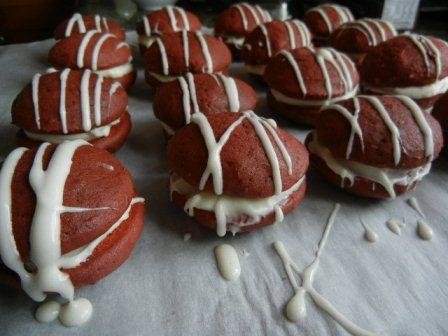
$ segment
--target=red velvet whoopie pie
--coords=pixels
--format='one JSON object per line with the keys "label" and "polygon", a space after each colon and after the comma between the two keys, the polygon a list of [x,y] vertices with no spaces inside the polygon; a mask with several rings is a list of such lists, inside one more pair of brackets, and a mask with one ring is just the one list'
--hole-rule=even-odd
{"label": "red velvet whoopie pie", "polygon": [[163,83],[173,81],[189,72],[194,74],[201,73],[222,73],[226,74],[232,59],[230,51],[223,42],[213,36],[204,34],[200,32],[181,31],[181,32],[165,34],[155,40],[155,41],[144,54],[145,70],[145,74],[146,80],[152,87],[156,87]]}
{"label": "red velvet whoopie pie", "polygon": [[380,44],[367,53],[361,65],[360,72],[365,92],[377,94],[394,94],[405,95],[417,101],[423,109],[430,111],[438,98],[448,90],[448,43],[435,37],[412,34],[403,34]]}
{"label": "red velvet whoopie pie", "polygon": [[238,232],[247,232],[283,220],[284,216],[298,206],[304,197],[306,186],[305,176],[308,166],[308,151],[296,138],[279,128],[273,120],[260,118],[251,111],[241,113],[224,112],[207,116],[201,113],[194,114],[190,123],[178,131],[170,140],[168,146],[168,160],[172,173],[170,179],[170,189],[172,201],[202,225],[217,232],[218,236],[224,236],[227,231]]}
{"label": "red velvet whoopie pie", "polygon": [[64,68],[79,69],[89,69],[98,74],[119,82],[126,90],[135,82],[136,76],[136,72],[133,68],[132,63],[132,54],[130,48],[126,42],[122,41],[110,33],[103,33],[93,30],[83,34],[76,34],[60,40],[53,46],[49,52],[48,58],[50,63],[55,67],[60,69]]}
{"label": "red velvet whoopie pie", "polygon": [[75,140],[58,145],[42,144],[37,148],[29,149],[20,147],[11,152],[5,160],[0,172],[1,232],[9,238],[1,240],[0,283],[19,284],[33,300],[42,301],[48,293],[56,293],[68,300],[72,299],[74,288],[96,283],[119,267],[128,258],[142,231],[144,219],[144,200],[137,195],[130,173],[126,169],[115,157],[106,151],[92,146],[83,140]]}
{"label": "red velvet whoopie pie", "polygon": [[58,25],[54,31],[54,38],[58,40],[76,34],[83,34],[91,30],[96,30],[100,32],[106,33],[110,33],[116,36],[119,40],[125,41],[126,37],[124,29],[115,21],[100,15],[82,15],[78,13],[74,13],[69,19],[65,20]]}
{"label": "red velvet whoopie pie", "polygon": [[155,40],[155,38],[167,33],[177,32],[183,30],[192,31],[194,32],[199,31],[202,27],[202,23],[196,15],[180,7],[172,6],[168,6],[144,15],[141,20],[137,24],[136,30],[139,37],[138,39],[141,53],[143,54]]}
{"label": "red velvet whoopie pie", "polygon": [[393,198],[414,189],[420,180],[430,172],[432,161],[437,158],[443,145],[443,139],[440,125],[432,116],[421,109],[415,101],[405,96],[359,96],[323,108],[315,129],[308,137],[306,141],[312,164],[328,181],[356,195],[374,198]]}
{"label": "red velvet whoopie pie", "polygon": [[302,47],[311,46],[311,35],[305,24],[299,20],[289,20],[285,21],[276,20],[260,25],[256,28],[246,37],[244,45],[241,51],[241,57],[245,64],[245,70],[252,75],[263,76],[268,60],[282,50],[290,50]]}
{"label": "red velvet whoopie pie", "polygon": [[343,24],[354,20],[354,17],[349,8],[335,4],[322,4],[308,10],[305,15],[304,20],[313,35],[315,46],[325,46],[328,42],[331,33],[337,29]]}
{"label": "red velvet whoopie pie", "polygon": [[93,73],[89,70],[73,70],[67,69],[34,75],[32,82],[25,86],[15,99],[12,105],[12,122],[20,128],[17,137],[19,145],[30,147],[46,142],[58,144],[68,140],[82,139],[88,141],[96,147],[113,152],[123,145],[131,129],[131,120],[127,111],[128,97],[126,92],[119,83],[112,80]]}
{"label": "red velvet whoopie pie", "polygon": [[278,53],[268,64],[264,75],[264,79],[270,88],[267,98],[268,105],[280,115],[300,124],[315,126],[322,107],[338,101],[350,98],[357,94],[359,83],[359,76],[355,65],[348,56],[330,48],[315,48],[305,47],[288,51],[284,50]]}
{"label": "red velvet whoopie pie", "polygon": [[268,11],[262,8],[258,5],[252,5],[245,2],[240,2],[229,7],[218,15],[215,24],[215,35],[221,38],[225,42],[232,52],[235,59],[239,58],[241,49],[248,34],[254,30],[258,25],[272,21],[272,18]]}

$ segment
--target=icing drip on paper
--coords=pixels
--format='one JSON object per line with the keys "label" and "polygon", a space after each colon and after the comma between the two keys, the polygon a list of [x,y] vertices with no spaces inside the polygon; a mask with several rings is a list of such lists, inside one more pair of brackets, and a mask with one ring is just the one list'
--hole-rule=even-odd
{"label": "icing drip on paper", "polygon": [[[35,301],[43,301],[49,293],[56,293],[70,302],[59,311],[60,320],[67,325],[75,325],[84,323],[90,315],[85,313],[91,303],[84,299],[74,300],[74,287],[68,274],[64,273],[61,269],[73,268],[88,260],[98,245],[129,216],[132,205],[144,199],[134,198],[121,218],[104,233],[88,244],[64,255],[61,254],[61,214],[73,212],[98,211],[110,210],[110,207],[87,208],[75,207],[70,207],[63,205],[65,183],[70,173],[73,158],[78,148],[90,144],[81,140],[77,140],[63,143],[56,147],[45,171],[43,167],[43,158],[50,144],[46,143],[40,145],[35,155],[29,175],[29,183],[34,192],[36,199],[34,214],[30,228],[29,244],[30,248],[29,260],[36,272],[29,272],[25,265],[29,263],[22,260],[18,251],[14,235],[11,211],[12,207],[12,180],[18,164],[27,149],[23,148],[16,148],[6,159],[0,173],[0,255],[4,264],[19,276],[23,290]],[[50,321],[57,311],[57,307],[52,303],[46,303],[36,311],[36,318],[40,321]]]}
{"label": "icing drip on paper", "polygon": [[220,273],[223,278],[229,281],[233,281],[238,279],[241,273],[241,267],[239,261],[238,255],[235,249],[231,245],[227,244],[222,244],[218,246],[214,250],[217,266]]}
{"label": "icing drip on paper", "polygon": [[[330,316],[342,327],[348,332],[353,335],[360,336],[373,336],[376,334],[366,330],[358,326],[343,315],[326,299],[322,295],[318,293],[314,287],[314,275],[318,268],[321,255],[328,239],[329,234],[335,220],[337,214],[340,208],[340,204],[335,204],[334,208],[328,220],[313,261],[301,272],[298,267],[293,261],[287,252],[282,242],[278,241],[273,244],[274,248],[278,254],[282,262],[290,283],[293,288],[295,293],[286,306],[286,317],[292,322],[297,322],[306,316],[306,308],[305,295],[309,294],[317,306],[324,311]],[[294,273],[298,274],[303,282],[299,287]]]}
{"label": "icing drip on paper", "polygon": [[430,240],[432,239],[434,234],[432,229],[425,221],[420,219],[420,220],[417,221],[417,232],[420,238],[424,240]]}
{"label": "icing drip on paper", "polygon": [[414,197],[410,197],[407,202],[418,214],[424,218],[425,218],[425,216],[416,198]]}
{"label": "icing drip on paper", "polygon": [[378,234],[365,224],[361,219],[361,223],[364,228],[365,232],[364,233],[364,238],[368,241],[372,243],[376,242],[379,238]]}
{"label": "icing drip on paper", "polygon": [[403,226],[404,228],[404,223],[399,221],[400,220],[395,219],[391,218],[393,219],[390,219],[386,222],[387,226],[391,232],[392,230],[392,232],[397,235],[401,235],[401,230]]}

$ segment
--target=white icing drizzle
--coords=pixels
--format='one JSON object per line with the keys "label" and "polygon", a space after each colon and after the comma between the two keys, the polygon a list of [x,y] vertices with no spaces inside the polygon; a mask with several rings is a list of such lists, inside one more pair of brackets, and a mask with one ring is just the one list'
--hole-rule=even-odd
{"label": "white icing drizzle", "polygon": [[85,34],[84,35],[79,46],[77,53],[77,67],[79,68],[83,68],[84,66],[84,62],[85,52],[88,45],[91,39],[98,31],[94,30],[90,30]]}
{"label": "white icing drizzle", "polygon": [[267,49],[268,56],[271,57],[272,55],[272,48],[268,32],[266,27],[263,23],[262,25],[259,25],[259,27],[261,31],[264,36],[265,40],[265,44]]}
{"label": "white icing drizzle", "polygon": [[247,31],[248,29],[248,22],[247,17],[243,8],[242,9],[242,4],[237,4],[233,6],[239,11],[243,24],[244,30]]}
{"label": "white icing drizzle", "polygon": [[[314,275],[319,265],[321,255],[328,239],[329,234],[335,220],[337,214],[340,208],[340,204],[335,204],[334,208],[328,220],[313,261],[301,272],[298,267],[291,258],[285,248],[282,242],[278,241],[273,244],[274,248],[278,254],[282,262],[290,283],[294,290],[295,294],[288,303],[286,307],[286,317],[292,322],[298,321],[306,316],[306,306],[305,295],[309,294],[317,306],[324,311],[349,333],[356,336],[373,336],[376,334],[358,326],[347,318],[341,313],[325,298],[314,289]],[[301,286],[298,285],[294,272],[298,274],[302,281]]]}
{"label": "white icing drizzle", "polygon": [[337,104],[322,107],[322,111],[329,110],[329,109],[334,110],[338,112],[347,119],[351,127],[351,131],[349,139],[346,150],[346,159],[349,159],[352,152],[355,136],[357,135],[361,143],[362,149],[364,152],[364,146],[363,133],[358,121],[360,110],[360,103],[358,97],[354,97],[353,102],[355,110],[353,114],[345,107],[341,105]]}
{"label": "white icing drizzle", "polygon": [[[199,190],[203,190],[210,176],[212,177],[214,192],[217,196],[223,194],[223,184],[222,167],[220,155],[222,149],[227,142],[234,130],[246,119],[251,123],[262,145],[271,166],[275,192],[276,195],[282,194],[283,184],[281,177],[280,163],[272,142],[266,130],[270,133],[280,151],[284,161],[288,169],[288,174],[292,174],[292,161],[286,148],[276,133],[275,128],[276,126],[259,117],[253,111],[246,111],[234,122],[229,126],[218,141],[215,138],[214,132],[205,115],[199,112],[192,116],[191,121],[198,125],[204,139],[208,152],[208,158],[206,167],[201,177],[199,186]],[[215,211],[217,218],[217,233],[221,236],[225,235],[226,229],[226,217],[222,202],[216,202]],[[185,209],[189,208],[189,215],[193,215],[194,204],[197,200],[199,196],[195,195],[186,202]]]}
{"label": "white icing drizzle", "polygon": [[418,214],[424,218],[425,218],[425,216],[416,198],[414,197],[410,197],[407,202]]}
{"label": "white icing drizzle", "polygon": [[189,42],[188,33],[185,29],[184,31],[183,29],[182,34],[183,52],[185,64],[187,69],[189,68]]}
{"label": "white icing drizzle", "polygon": [[[292,26],[292,22],[290,21],[284,21],[285,28],[287,29],[290,47],[291,49],[295,49],[296,47],[296,41],[294,32]],[[303,45],[304,37],[303,39],[303,34],[301,30],[299,30],[299,31],[301,35],[301,42]]]}
{"label": "white icing drizzle", "polygon": [[42,128],[41,127],[40,122],[40,118],[39,97],[39,83],[41,75],[42,74],[36,74],[33,76],[32,83],[32,96],[34,111],[36,124],[38,129]]}
{"label": "white icing drizzle", "polygon": [[433,60],[435,65],[436,76],[436,80],[438,80],[442,74],[442,55],[440,49],[435,45],[433,41],[427,37],[422,35],[410,34],[404,34],[409,40],[413,42],[415,46],[419,49],[425,63],[427,69],[427,73],[430,74],[431,69],[429,61],[430,56]]}
{"label": "white icing drizzle", "polygon": [[177,20],[174,13],[173,8],[173,6],[166,6],[165,9],[169,18],[171,26],[174,32],[178,31],[179,29],[178,25],[177,24]]}
{"label": "white icing drizzle", "polygon": [[[92,70],[98,70],[97,63],[98,63],[99,53],[102,46],[105,41],[110,38],[115,37],[113,34],[107,33],[106,34],[102,34],[102,35],[97,41],[95,44],[92,55]],[[124,42],[122,42],[117,45],[117,49],[128,45]]]}
{"label": "white icing drizzle", "polygon": [[369,46],[376,46],[378,43],[386,41],[388,39],[388,35],[385,28],[389,29],[390,37],[396,36],[396,31],[391,24],[386,21],[376,19],[365,18],[358,20],[352,22],[346,23],[340,33],[345,29],[354,29],[360,31],[367,39]]}
{"label": "white icing drizzle", "polygon": [[142,18],[145,34],[147,36],[151,36],[151,29],[148,18],[145,14]]}
{"label": "white icing drizzle", "polygon": [[163,73],[164,75],[168,75],[169,73],[169,69],[168,56],[163,42],[160,38],[156,38],[155,41],[157,44],[158,45],[161,56],[161,58]]}
{"label": "white icing drizzle", "polygon": [[332,33],[335,28],[332,23],[330,18],[328,14],[328,10],[332,9],[336,11],[338,15],[339,19],[339,25],[353,20],[353,16],[348,8],[337,5],[331,4],[324,4],[319,6],[312,8],[307,13],[314,12],[319,14],[325,23],[329,33]]}
{"label": "white icing drizzle", "polygon": [[229,111],[232,112],[238,112],[240,109],[240,101],[239,97],[238,88],[236,84],[236,81],[232,78],[221,74],[217,74],[215,76],[219,77],[219,78],[223,84],[226,93],[229,106]]}
{"label": "white icing drizzle", "polygon": [[64,134],[68,133],[67,119],[66,102],[66,93],[68,76],[69,76],[71,70],[68,68],[63,70],[60,74],[60,97],[59,112],[62,128]]}
{"label": "white icing drizzle", "polygon": [[238,255],[235,249],[231,245],[227,244],[222,244],[217,246],[214,250],[217,266],[220,273],[223,278],[229,281],[234,281],[238,279],[241,273],[241,267],[239,261]]}
{"label": "white icing drizzle", "polygon": [[96,127],[101,125],[101,99],[102,87],[103,77],[101,76],[97,76],[97,78],[94,91],[94,117]]}
{"label": "white icing drizzle", "polygon": [[92,127],[91,118],[89,86],[90,80],[91,70],[85,70],[82,76],[81,80],[80,89],[81,105],[82,121],[83,129],[85,132],[89,131]]}
{"label": "white icing drizzle", "polygon": [[401,147],[400,132],[397,126],[392,119],[389,114],[389,113],[378,97],[372,96],[359,96],[366,100],[377,110],[379,115],[382,119],[384,123],[389,130],[391,137],[393,147],[393,151],[394,163],[397,167],[401,159],[401,153],[402,149]]}
{"label": "white icing drizzle", "polygon": [[110,87],[109,92],[109,96],[113,95],[119,88],[122,88],[122,86],[120,82],[114,82]]}
{"label": "white icing drizzle", "polygon": [[286,50],[283,50],[279,53],[284,56],[291,66],[294,72],[296,78],[298,82],[303,95],[307,95],[307,88],[303,77],[298,63],[296,59],[294,57],[290,52]]}
{"label": "white icing drizzle", "polygon": [[[43,168],[43,158],[49,145],[45,143],[38,148],[29,175],[29,183],[34,192],[36,199],[34,214],[30,228],[29,242],[30,246],[30,260],[38,271],[32,274],[26,270],[24,262],[19,254],[13,233],[11,213],[12,201],[11,193],[12,179],[19,161],[28,149],[18,148],[7,157],[0,173],[0,253],[3,263],[20,277],[22,288],[33,299],[37,301],[44,301],[48,292],[57,293],[70,302],[59,311],[59,317],[62,323],[67,326],[79,325],[87,321],[90,317],[92,310],[90,302],[85,299],[74,300],[74,287],[68,275],[59,269],[64,268],[72,268],[88,260],[91,255],[99,244],[128,217],[133,204],[145,201],[140,198],[133,198],[128,208],[117,222],[103,234],[88,244],[61,256],[61,214],[69,212],[77,212],[110,210],[111,207],[85,208],[63,206],[65,184],[70,173],[73,158],[77,149],[89,144],[81,140],[77,140],[63,143],[56,148],[46,169]],[[36,311],[36,318],[42,322],[48,322],[55,318],[59,310],[55,303],[46,303]]]}
{"label": "white icing drizzle", "polygon": [[392,230],[392,232],[397,235],[401,235],[401,229],[404,225],[403,223],[396,219],[392,219],[394,218],[390,219],[386,222],[387,226],[391,232]]}
{"label": "white icing drizzle", "polygon": [[423,220],[421,220],[421,219],[417,221],[417,232],[420,238],[424,240],[431,240],[433,237],[433,231],[431,227]]}
{"label": "white icing drizzle", "polygon": [[247,3],[242,3],[241,5],[249,10],[249,11],[254,19],[256,23],[256,25],[257,27],[260,23],[261,22],[259,17],[259,13],[257,13],[255,8]]}
{"label": "white icing drizzle", "polygon": [[425,116],[425,112],[422,111],[420,107],[416,104],[414,100],[406,96],[396,96],[411,112],[419,128],[423,135],[425,144],[425,154],[428,159],[433,161],[434,153],[434,140],[432,130]]}
{"label": "white icing drizzle", "polygon": [[[311,44],[311,38],[310,33],[308,29],[304,23],[299,20],[288,20],[283,22],[288,32],[288,35],[291,49],[294,49],[300,46],[304,47],[305,46],[310,46]],[[295,26],[299,33],[301,38],[300,45],[296,45],[296,40],[294,32],[294,26]]]}
{"label": "white icing drizzle", "polygon": [[209,73],[213,73],[213,63],[211,55],[208,46],[208,44],[202,33],[198,31],[199,32],[195,32],[195,34],[199,43],[200,44],[202,53],[207,66],[207,72]]}
{"label": "white icing drizzle", "polygon": [[78,13],[75,13],[69,20],[66,27],[65,33],[65,37],[67,37],[71,35],[75,23],[76,23],[78,27],[78,31],[81,33],[85,33],[86,31],[86,29],[84,21],[82,15]]}

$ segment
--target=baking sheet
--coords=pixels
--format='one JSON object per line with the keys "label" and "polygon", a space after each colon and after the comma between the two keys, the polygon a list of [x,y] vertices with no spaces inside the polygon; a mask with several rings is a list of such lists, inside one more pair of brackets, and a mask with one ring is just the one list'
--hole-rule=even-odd
{"label": "baking sheet", "polygon": [[[379,201],[363,199],[347,194],[331,186],[313,172],[308,173],[308,193],[303,203],[281,223],[252,233],[218,238],[215,233],[203,229],[169,202],[167,166],[165,155],[165,140],[160,126],[153,115],[151,105],[152,91],[144,82],[141,61],[137,55],[136,63],[140,73],[137,82],[130,92],[129,108],[134,124],[132,132],[125,146],[116,155],[131,171],[138,189],[148,202],[144,231],[130,259],[118,270],[95,285],[78,290],[78,295],[90,299],[94,306],[94,316],[86,326],[72,329],[62,327],[59,323],[39,324],[32,318],[36,305],[23,294],[0,288],[0,334],[5,335],[307,335],[346,335],[345,331],[307,298],[307,315],[300,323],[289,323],[282,312],[293,293],[280,260],[271,245],[279,239],[301,269],[311,262],[327,218],[335,202],[340,202],[342,206],[322,256],[314,282],[317,290],[351,320],[366,329],[390,335],[448,335],[448,205],[448,161],[441,157],[433,166],[432,174],[426,177],[415,192],[392,201]],[[10,107],[13,99],[35,72],[43,72],[47,68],[46,55],[54,40],[0,47],[0,160],[14,148],[15,127],[10,124]],[[228,282],[221,278],[215,265],[213,247],[222,242],[233,244],[240,256],[242,274],[238,281]],[[417,213],[405,203],[411,195],[417,198],[436,236],[431,242],[420,240],[416,233]],[[241,64],[235,64],[231,72],[253,84],[261,98],[258,113],[269,116],[262,85],[242,73]],[[406,220],[407,224],[401,236],[394,235],[385,225],[385,221],[392,217]],[[364,241],[360,217],[379,235],[379,242],[372,244]],[[279,124],[302,140],[309,130],[295,126],[283,119],[277,118]],[[185,242],[182,237],[189,231],[193,238]],[[135,41],[135,34],[129,34],[130,41]]]}

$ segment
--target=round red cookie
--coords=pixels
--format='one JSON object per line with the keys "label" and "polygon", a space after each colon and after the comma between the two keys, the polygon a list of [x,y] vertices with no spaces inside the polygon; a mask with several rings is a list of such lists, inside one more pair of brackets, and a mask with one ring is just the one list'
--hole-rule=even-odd
{"label": "round red cookie", "polygon": [[367,53],[360,67],[361,78],[366,92],[381,94],[396,94],[405,95],[417,101],[422,108],[430,110],[439,96],[448,90],[448,46],[446,42],[434,37],[411,34],[398,36],[380,44]]}
{"label": "round red cookie", "polygon": [[255,29],[258,25],[272,21],[272,19],[268,11],[257,5],[253,5],[243,2],[231,6],[221,13],[219,14],[215,23],[215,34],[223,40],[230,48],[234,57],[238,60],[246,36]]}
{"label": "round red cookie", "polygon": [[60,40],[51,48],[48,57],[50,63],[57,68],[86,69],[90,69],[96,73],[112,79],[121,83],[126,90],[134,83],[136,77],[136,73],[132,65],[132,54],[130,48],[127,44],[110,33],[103,33],[91,30],[84,34],[76,34]]}
{"label": "round red cookie", "polygon": [[189,72],[194,74],[201,73],[226,73],[232,59],[230,51],[222,41],[210,35],[203,34],[199,32],[182,31],[176,33],[164,34],[153,43],[145,53],[144,57],[145,69],[145,76],[147,81],[151,86],[155,87],[163,83],[173,81]]}
{"label": "round red cookie", "polygon": [[290,51],[284,50],[280,52],[269,61],[264,74],[264,78],[270,89],[268,93],[268,105],[281,115],[297,123],[314,126],[320,113],[320,108],[338,101],[352,97],[357,93],[359,82],[359,76],[355,65],[348,56],[330,48],[315,48],[306,47],[294,49]]}
{"label": "round red cookie", "polygon": [[116,36],[119,40],[125,41],[126,37],[124,29],[115,21],[99,15],[82,15],[78,13],[74,13],[69,19],[65,20],[58,25],[54,31],[54,37],[58,40],[63,38],[68,37],[74,34],[82,34],[88,32],[86,31],[95,30],[105,33],[110,33]]}
{"label": "round red cookie", "polygon": [[315,44],[318,46],[326,45],[332,32],[339,28],[344,23],[353,21],[354,17],[349,8],[334,4],[323,4],[308,10],[305,15],[304,20],[313,35]]}
{"label": "round red cookie", "polygon": [[206,227],[216,229],[219,236],[224,236],[226,231],[248,231],[283,220],[283,215],[289,212],[301,202],[306,188],[305,176],[308,166],[308,153],[304,146],[291,135],[278,128],[273,120],[264,119],[257,116],[251,111],[241,113],[224,112],[207,116],[197,113],[193,115],[192,122],[181,129],[172,137],[168,145],[168,161],[172,172],[170,188],[173,201]]}
{"label": "round red cookie", "polygon": [[244,45],[241,51],[241,57],[245,64],[245,70],[253,75],[262,76],[269,60],[281,50],[290,50],[302,47],[311,46],[311,35],[308,29],[304,23],[298,20],[289,20],[285,21],[275,20],[268,23],[260,25],[255,29],[246,37]]}
{"label": "round red cookie", "polygon": [[36,74],[31,82],[18,94],[13,103],[11,112],[13,124],[20,128],[17,138],[19,145],[30,147],[37,145],[43,142],[60,143],[67,140],[83,139],[88,141],[97,147],[114,152],[123,145],[131,129],[130,117],[127,111],[128,97],[126,91],[117,83],[110,79],[99,76],[89,70],[73,70],[68,69],[42,74]]}
{"label": "round red cookie", "polygon": [[[2,193],[11,192],[10,207],[4,209],[1,215],[6,216],[10,212],[12,231],[12,240],[17,248],[18,256],[28,272],[34,275],[36,271],[45,272],[47,266],[53,265],[53,257],[59,253],[57,264],[62,272],[69,275],[71,284],[76,287],[95,283],[119,267],[129,256],[142,230],[144,219],[144,207],[142,198],[138,198],[129,172],[108,152],[94,147],[83,141],[67,142],[58,146],[46,144],[34,149],[17,149],[6,159],[1,172],[2,181],[8,183],[1,188]],[[40,275],[42,280],[35,284],[44,292],[55,292],[45,280],[52,277],[52,272]],[[59,231],[58,241],[46,243],[47,252],[38,246],[52,230]],[[3,254],[0,280],[11,279],[11,272],[4,272],[10,259]],[[91,252],[76,259],[73,254],[82,253],[87,247]],[[44,222],[52,223],[51,227],[40,230]],[[41,178],[51,180],[53,183],[40,184]],[[60,172],[66,170],[68,175],[61,179]],[[64,212],[56,214],[60,206],[64,207]],[[42,175],[33,175],[32,169],[38,171]],[[61,191],[63,196],[60,205],[58,196]],[[48,204],[48,195],[56,195],[50,198],[52,203]],[[40,260],[40,264],[31,262],[31,260]],[[51,251],[52,257],[44,257]],[[9,249],[9,245],[2,248]],[[60,245],[60,252],[56,251]]]}
{"label": "round red cookie", "polygon": [[411,99],[405,96],[358,96],[352,99],[323,108],[315,129],[308,137],[306,143],[311,156],[311,163],[326,179],[350,192],[361,196],[377,198],[393,198],[413,189],[424,176],[429,173],[432,161],[439,155],[443,142],[440,125],[431,115],[425,112]]}
{"label": "round red cookie", "polygon": [[165,7],[147,14],[142,17],[141,21],[138,22],[136,29],[139,36],[139,44],[142,55],[150,45],[154,42],[155,38],[167,33],[177,32],[182,30],[193,31],[193,32],[198,31],[202,28],[202,24],[198,17],[191,12],[187,11],[180,7],[170,6]]}
{"label": "round red cookie", "polygon": [[166,132],[169,136],[189,122],[193,114],[199,111],[206,115],[216,114],[222,112],[241,112],[255,109],[258,99],[257,94],[251,86],[241,80],[219,74],[187,74],[185,78],[180,76],[178,80],[163,84],[157,88],[154,98],[153,105],[154,114],[161,122]]}
{"label": "round red cookie", "polygon": [[350,22],[344,24],[331,34],[330,39],[330,46],[350,56],[352,60],[359,64],[367,52],[380,43],[396,36],[397,32],[390,22],[379,19],[364,18]]}

